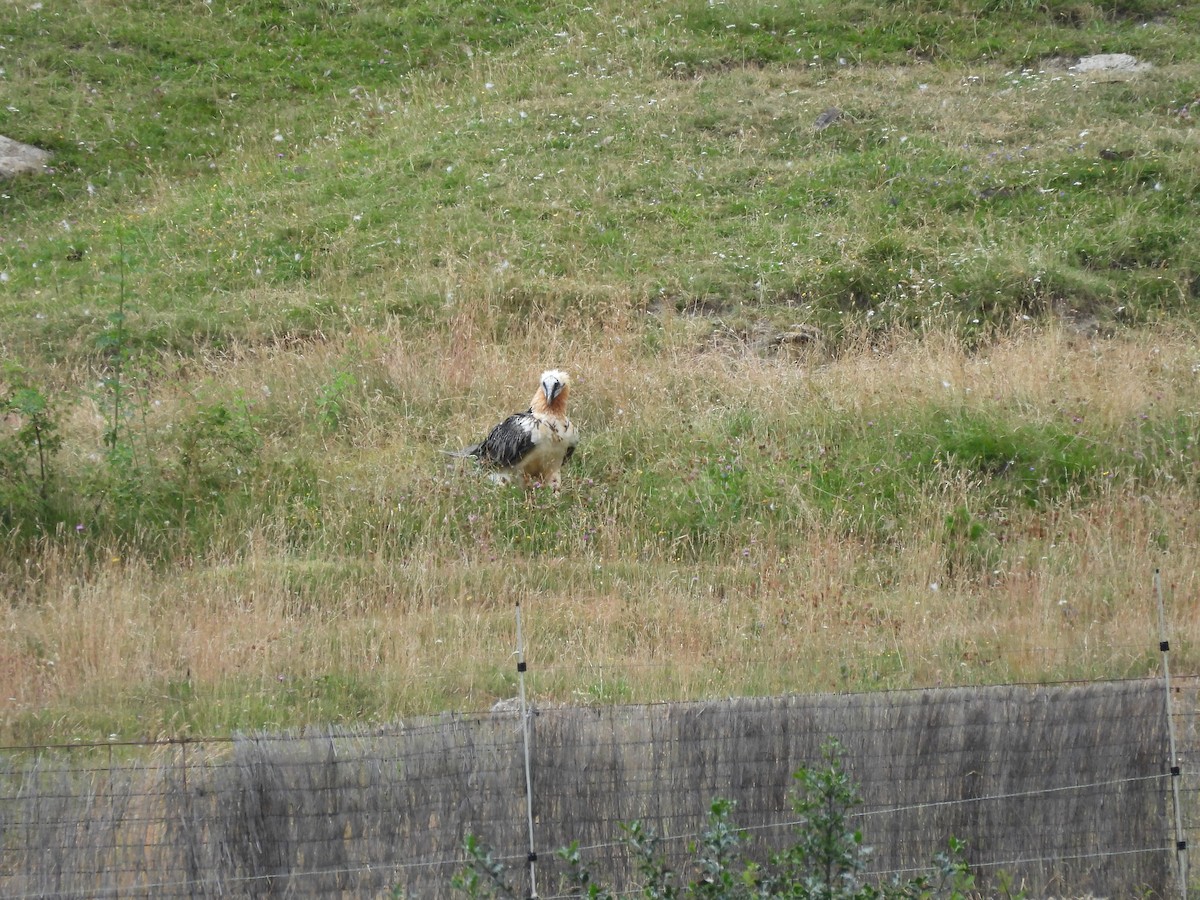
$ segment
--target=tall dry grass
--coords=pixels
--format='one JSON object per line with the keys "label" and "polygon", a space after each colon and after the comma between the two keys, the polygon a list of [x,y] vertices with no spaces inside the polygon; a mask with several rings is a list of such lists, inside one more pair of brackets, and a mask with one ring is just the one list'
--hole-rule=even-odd
{"label": "tall dry grass", "polygon": [[[893,421],[906,412],[1004,404],[1030,422],[1077,416],[1105,435],[1145,417],[1195,416],[1199,359],[1194,333],[1170,329],[1087,340],[1065,329],[1019,330],[975,351],[943,334],[877,336],[806,364],[713,346],[697,338],[695,322],[667,317],[659,346],[648,349],[640,332],[614,327],[609,341],[582,340],[569,328],[545,328],[503,345],[469,339],[486,313],[418,343],[401,331],[361,332],[280,352],[247,347],[204,362],[222,390],[260,399],[265,456],[284,440],[270,433],[311,419],[305,408],[334,371],[358,373],[344,430],[291,434],[288,441],[317,455],[327,497],[298,546],[293,522],[278,511],[216,534],[204,552],[163,564],[81,541],[49,538],[26,564],[18,599],[0,607],[4,737],[173,734],[486,706],[513,692],[514,604],[522,603],[537,702],[675,698],[749,693],[1100,677],[1145,673],[1156,665],[1157,625],[1153,572],[1163,570],[1181,667],[1194,666],[1200,614],[1195,598],[1200,547],[1194,461],[1132,480],[1095,475],[1085,494],[1074,490],[1044,505],[1008,508],[979,560],[964,568],[952,557],[946,531],[976,489],[967,473],[948,471],[920,486],[911,517],[880,533],[844,528],[786,483],[776,498],[795,507],[732,523],[712,538],[654,532],[650,525],[699,442],[712,449],[705,424],[736,414],[752,415],[757,453],[785,453],[800,420],[814,433],[837,435],[836,424]],[[583,444],[561,500],[497,488],[438,452],[478,437],[496,416],[523,407],[543,364],[569,367]]]}

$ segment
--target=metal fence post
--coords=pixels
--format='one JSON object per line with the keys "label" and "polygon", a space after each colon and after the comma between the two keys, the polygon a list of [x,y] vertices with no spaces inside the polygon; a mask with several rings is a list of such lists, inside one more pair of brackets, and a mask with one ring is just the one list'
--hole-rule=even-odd
{"label": "metal fence post", "polygon": [[530,879],[530,899],[534,900],[538,897],[536,882],[536,869],[537,855],[535,847],[530,751],[530,717],[526,701],[525,676],[526,668],[520,602],[516,606],[516,623],[519,695],[524,749],[524,760],[526,791],[526,803],[529,843],[528,859]]}
{"label": "metal fence post", "polygon": [[1160,571],[1156,569],[1154,575],[1154,584],[1157,600],[1160,636],[1160,647],[1165,694],[1165,709],[1169,746],[1169,758],[1174,814],[1175,838],[1180,884],[1181,897],[1186,900],[1188,895],[1188,859],[1186,834],[1183,824],[1180,791],[1181,769],[1176,747],[1169,666],[1169,647]]}

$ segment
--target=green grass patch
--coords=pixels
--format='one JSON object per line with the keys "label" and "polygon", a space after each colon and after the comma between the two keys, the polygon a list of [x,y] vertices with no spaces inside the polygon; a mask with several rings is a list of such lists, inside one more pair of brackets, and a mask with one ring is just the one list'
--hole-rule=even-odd
{"label": "green grass patch", "polygon": [[[1103,320],[1145,320],[1189,308],[1200,273],[1189,233],[1200,170],[1180,111],[1196,95],[1189,8],[1074,3],[1065,5],[906,3],[864,6],[851,16],[839,5],[685,4],[646,15],[506,3],[455,11],[429,2],[394,8],[363,2],[290,8],[264,3],[179,8],[132,2],[21,9],[6,22],[8,106],[0,112],[0,132],[55,150],[55,175],[11,184],[2,198],[15,238],[0,245],[0,313],[22,354],[80,353],[113,300],[119,263],[147,345],[178,352],[240,341],[327,334],[349,319],[377,323],[397,313],[426,321],[446,299],[444,282],[468,278],[499,283],[497,303],[517,321],[547,296],[569,297],[570,314],[592,307],[600,285],[623,283],[631,295],[736,306],[805,304],[807,318],[834,329],[845,315],[917,324],[953,309],[965,324],[1074,305]],[[1143,54],[1157,69],[1134,80],[1090,85],[1045,60],[1116,49]],[[982,130],[935,111],[958,106],[984,112]],[[826,130],[813,129],[817,113],[834,104],[845,114]]]}

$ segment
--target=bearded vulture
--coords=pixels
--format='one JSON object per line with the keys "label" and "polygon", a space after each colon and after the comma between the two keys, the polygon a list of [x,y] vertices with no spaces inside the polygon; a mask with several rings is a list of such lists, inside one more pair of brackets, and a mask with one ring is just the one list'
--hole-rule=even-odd
{"label": "bearded vulture", "polygon": [[579,439],[578,432],[566,414],[569,379],[567,373],[559,370],[548,370],[542,373],[539,386],[531,401],[529,409],[512,415],[492,428],[486,438],[480,443],[449,454],[458,457],[475,457],[482,465],[494,470],[491,477],[497,482],[508,483],[520,475],[526,489],[546,483],[557,493],[561,485],[561,466],[572,456]]}

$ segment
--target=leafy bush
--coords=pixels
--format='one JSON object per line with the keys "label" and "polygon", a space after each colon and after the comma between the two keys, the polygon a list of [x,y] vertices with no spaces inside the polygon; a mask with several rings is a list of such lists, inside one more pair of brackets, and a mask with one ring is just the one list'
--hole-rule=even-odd
{"label": "leafy bush", "polygon": [[64,529],[152,549],[166,532],[176,533],[183,524],[198,539],[209,533],[202,523],[227,509],[234,497],[250,498],[261,440],[246,404],[233,401],[197,402],[178,422],[159,433],[150,426],[137,381],[124,374],[105,379],[103,399],[111,411],[101,447],[83,457],[68,471],[55,462],[63,441],[54,395],[27,382],[19,372],[11,371],[7,390],[0,398],[0,530],[26,540],[54,534]]}
{"label": "leafy bush", "polygon": [[[909,879],[874,883],[865,873],[871,850],[864,842],[863,832],[849,824],[849,811],[861,802],[857,787],[842,765],[842,748],[832,739],[824,746],[820,765],[800,768],[794,775],[798,787],[792,803],[798,818],[794,843],[762,864],[746,860],[747,834],[729,823],[734,804],[727,800],[716,799],[709,810],[708,823],[699,840],[689,846],[695,877],[683,883],[678,873],[669,868],[661,852],[662,837],[640,821],[623,826],[624,841],[632,853],[640,885],[622,895],[637,893],[652,900],[762,900],[778,898],[809,900],[897,900],[904,898],[965,898],[975,893],[975,881],[964,858],[965,845],[952,837],[947,851],[936,856],[928,873]],[[464,843],[468,866],[453,877],[452,887],[472,898],[518,898],[505,865],[477,836],[468,834]],[[567,866],[565,893],[569,896],[601,900],[610,900],[619,894],[598,883],[584,864],[577,841],[556,854]]]}
{"label": "leafy bush", "polygon": [[0,526],[3,530],[45,528],[51,525],[55,516],[53,509],[55,478],[54,458],[61,445],[58,420],[53,405],[44,393],[18,380],[0,400],[0,421],[5,426],[0,434]]}

